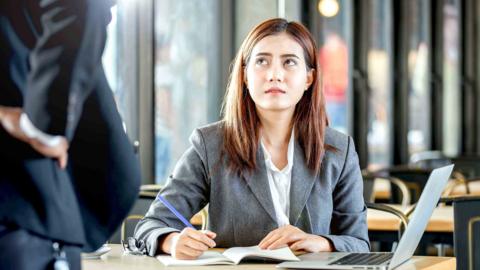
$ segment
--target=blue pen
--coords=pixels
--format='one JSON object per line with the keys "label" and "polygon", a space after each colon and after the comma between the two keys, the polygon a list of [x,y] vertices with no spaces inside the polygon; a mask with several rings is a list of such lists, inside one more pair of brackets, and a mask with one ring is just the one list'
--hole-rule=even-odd
{"label": "blue pen", "polygon": [[194,226],[187,221],[169,202],[159,194],[158,193],[157,197],[177,218],[186,226],[189,227],[194,228]]}

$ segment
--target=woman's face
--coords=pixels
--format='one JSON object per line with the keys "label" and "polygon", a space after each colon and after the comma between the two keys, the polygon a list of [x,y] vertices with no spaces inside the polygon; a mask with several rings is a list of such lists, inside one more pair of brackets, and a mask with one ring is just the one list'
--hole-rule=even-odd
{"label": "woman's face", "polygon": [[253,48],[250,59],[245,69],[245,82],[248,88],[250,95],[256,106],[257,110],[264,111],[294,111],[296,105],[313,81],[313,70],[307,70],[305,59],[302,47],[292,38],[286,32],[281,34],[268,36],[259,41]]}

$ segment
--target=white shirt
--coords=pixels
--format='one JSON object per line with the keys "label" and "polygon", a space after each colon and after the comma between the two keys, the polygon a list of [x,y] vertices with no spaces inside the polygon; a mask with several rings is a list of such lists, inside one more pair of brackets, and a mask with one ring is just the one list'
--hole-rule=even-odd
{"label": "white shirt", "polygon": [[20,124],[19,122],[20,127],[27,137],[31,139],[38,139],[41,143],[50,147],[51,147],[55,146],[59,144],[61,139],[61,136],[55,136],[47,134],[36,128],[28,117],[25,113],[22,113],[20,117]]}
{"label": "white shirt", "polygon": [[287,165],[281,170],[278,169],[272,161],[271,157],[262,140],[261,141],[261,146],[263,150],[269,185],[275,211],[277,222],[280,227],[289,224],[290,196],[291,174],[293,164],[294,142],[294,133],[292,129],[287,151]]}

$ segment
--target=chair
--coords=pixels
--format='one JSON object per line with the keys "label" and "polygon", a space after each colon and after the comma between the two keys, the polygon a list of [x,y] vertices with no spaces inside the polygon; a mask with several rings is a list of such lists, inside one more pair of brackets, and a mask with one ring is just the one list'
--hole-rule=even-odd
{"label": "chair", "polygon": [[458,270],[471,270],[480,269],[480,260],[477,255],[480,254],[480,196],[473,196],[458,196],[444,197],[440,200],[443,202],[449,202],[453,204],[454,210],[454,247]]}
{"label": "chair", "polygon": [[456,180],[454,184],[456,187],[459,183],[465,185],[466,194],[470,194],[469,186],[466,183],[468,179],[480,178],[480,156],[470,155],[461,156],[453,157],[449,157],[445,156],[442,152],[438,151],[427,151],[413,154],[410,158],[409,166],[422,169],[433,169],[450,164],[455,164],[454,172],[452,174],[452,178]]}
{"label": "chair", "polygon": [[406,186],[405,182],[398,178],[389,176],[379,176],[374,173],[370,173],[365,170],[362,174],[364,186],[364,200],[371,203],[375,203],[375,181],[380,180],[384,180],[389,181],[392,185],[396,186],[400,194],[401,200],[398,202],[404,207],[409,205],[411,201],[411,195],[407,185]]}
{"label": "chair", "polygon": [[[413,204],[417,202],[425,186],[430,174],[433,169],[425,169],[412,167],[408,165],[398,165],[389,167],[370,172],[374,176],[380,178],[384,178],[393,177],[399,179],[407,186],[410,193],[410,200],[409,204]],[[401,202],[402,190],[401,192],[397,186],[392,186],[391,191],[391,202],[397,204]]]}
{"label": "chair", "polygon": [[[363,176],[364,176],[364,199],[369,202],[373,202],[373,197],[372,193],[373,181],[376,179],[385,179],[389,181],[392,186],[391,191],[392,189],[391,202],[394,203],[400,203],[404,208],[410,206],[406,212],[402,213],[408,220],[415,209],[418,200],[430,174],[430,170],[419,168],[413,168],[406,166],[394,166],[396,167],[387,168],[369,173],[364,172]],[[446,247],[448,247],[443,243],[437,243],[433,245],[436,247],[438,256],[444,256]],[[419,245],[420,253],[426,254],[427,245]],[[453,180],[458,184],[463,184],[463,182],[459,180]],[[398,178],[390,175],[398,175]],[[415,197],[411,196],[412,191]],[[401,231],[398,236],[401,237]],[[405,178],[400,179],[400,176]]]}
{"label": "chair", "polygon": [[[408,219],[403,213],[403,212],[391,206],[385,204],[379,203],[374,203],[366,201],[365,204],[367,208],[377,210],[391,214],[392,214],[399,218],[400,222],[400,225],[398,231],[398,237],[397,241],[393,241],[391,249],[392,252],[395,251],[396,247],[408,224]],[[385,242],[386,237],[380,237],[381,240],[378,242]],[[370,235],[370,238],[372,238],[372,235]],[[386,241],[389,242],[390,244],[390,241]]]}
{"label": "chair", "polygon": [[452,163],[450,159],[444,155],[441,151],[423,151],[425,152],[420,152],[412,154],[410,157],[409,164],[410,166],[425,169],[431,169],[440,167],[448,165]]}
{"label": "chair", "polygon": [[479,178],[480,178],[480,156],[470,155],[466,155],[464,156],[452,157],[451,160],[455,165],[455,170],[461,173],[468,179]]}
{"label": "chair", "polygon": [[[112,236],[109,240],[110,243],[116,243],[118,244],[129,236],[132,236],[136,225],[144,216],[148,210],[151,204],[155,199],[157,195],[159,190],[159,186],[155,187],[153,185],[149,185],[146,187],[141,187],[138,199],[135,203],[128,216],[124,220],[121,226]],[[189,221],[196,227],[200,229],[206,229],[208,217],[208,212],[207,208],[204,208]]]}

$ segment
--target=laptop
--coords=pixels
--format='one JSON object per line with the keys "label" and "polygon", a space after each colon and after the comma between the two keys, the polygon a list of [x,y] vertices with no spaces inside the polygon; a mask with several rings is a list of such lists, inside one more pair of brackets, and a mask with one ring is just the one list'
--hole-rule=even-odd
{"label": "laptop", "polygon": [[319,269],[362,269],[389,270],[397,267],[411,258],[421,239],[430,218],[440,198],[442,192],[452,172],[454,165],[449,165],[444,167],[438,168],[432,171],[411,218],[406,230],[400,240],[395,253],[380,252],[374,253],[350,253],[346,252],[320,253],[312,253],[301,256],[302,261],[296,262],[285,262],[277,265],[277,268]]}

